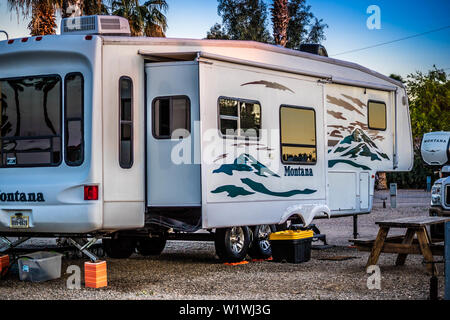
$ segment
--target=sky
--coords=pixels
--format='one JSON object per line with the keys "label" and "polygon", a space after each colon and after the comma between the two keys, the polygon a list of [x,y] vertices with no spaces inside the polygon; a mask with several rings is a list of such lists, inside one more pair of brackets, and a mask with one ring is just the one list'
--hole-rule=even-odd
{"label": "sky", "polygon": [[[450,0],[352,0],[307,0],[307,4],[311,5],[311,10],[315,16],[322,19],[329,27],[325,30],[326,39],[323,43],[331,57],[357,63],[386,75],[393,73],[398,74],[404,77],[416,71],[426,72],[435,65],[439,68],[443,68],[450,73],[450,28],[401,41],[361,51],[340,55],[335,55],[340,53],[398,39],[433,30],[450,25]],[[205,37],[208,30],[217,22],[222,22],[217,13],[217,0],[167,0],[169,7],[167,14],[169,27],[166,33],[167,37],[200,39]],[[0,0],[0,28],[8,32],[11,38],[29,36],[27,27],[29,19],[8,11],[7,0]],[[380,28],[368,29],[367,20],[371,18],[373,12],[367,13],[367,8],[373,4],[380,8]],[[269,6],[272,0],[264,0]],[[5,38],[0,34],[0,40]]]}

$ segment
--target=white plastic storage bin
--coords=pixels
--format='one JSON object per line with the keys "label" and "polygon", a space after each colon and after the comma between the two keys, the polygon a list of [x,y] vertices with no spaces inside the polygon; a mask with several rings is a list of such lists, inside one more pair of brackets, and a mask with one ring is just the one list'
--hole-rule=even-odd
{"label": "white plastic storage bin", "polygon": [[62,254],[51,252],[39,251],[41,252],[37,252],[25,255],[19,258],[18,262],[19,276],[20,280],[24,281],[39,282],[60,278],[61,274]]}

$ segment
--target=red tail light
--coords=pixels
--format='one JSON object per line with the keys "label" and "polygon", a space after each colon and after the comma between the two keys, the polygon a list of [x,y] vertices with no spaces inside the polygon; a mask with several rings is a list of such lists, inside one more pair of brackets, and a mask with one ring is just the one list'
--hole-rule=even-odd
{"label": "red tail light", "polygon": [[84,200],[98,200],[98,186],[84,186]]}

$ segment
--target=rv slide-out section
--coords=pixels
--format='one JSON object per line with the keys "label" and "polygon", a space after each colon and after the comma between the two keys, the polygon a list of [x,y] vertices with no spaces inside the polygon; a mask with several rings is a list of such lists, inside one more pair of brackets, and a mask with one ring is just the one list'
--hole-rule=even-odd
{"label": "rv slide-out section", "polygon": [[202,161],[201,172],[203,228],[216,228],[234,226],[282,223],[291,216],[300,216],[307,225],[315,214],[326,212],[326,157],[324,128],[323,87],[316,79],[271,70],[210,59],[200,61],[199,70],[201,137],[201,155]]}
{"label": "rv slide-out section", "polygon": [[[295,215],[302,217],[307,224],[321,210],[326,211],[326,166],[323,103],[323,86],[313,79],[215,60],[202,61],[151,63],[146,63],[147,111],[146,155],[147,173],[147,204],[150,221],[182,222],[200,226],[206,229],[245,225],[278,224]],[[305,126],[305,130],[299,131],[299,126]]]}

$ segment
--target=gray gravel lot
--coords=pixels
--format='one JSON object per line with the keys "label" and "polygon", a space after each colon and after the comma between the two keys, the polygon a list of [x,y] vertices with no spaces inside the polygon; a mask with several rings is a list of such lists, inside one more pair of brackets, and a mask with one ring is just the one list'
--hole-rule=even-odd
{"label": "gray gravel lot", "polygon": [[[210,242],[192,242],[170,241],[160,257],[145,258],[137,255],[125,260],[107,259],[108,267],[108,288],[92,289],[82,287],[80,290],[68,290],[65,285],[68,275],[64,274],[61,279],[40,283],[28,283],[19,281],[17,276],[10,275],[4,280],[0,281],[0,299],[184,299],[188,300],[217,299],[221,300],[260,299],[266,300],[279,299],[287,300],[318,299],[427,299],[429,295],[429,285],[430,277],[426,274],[421,256],[409,256],[404,267],[395,267],[396,255],[382,254],[379,263],[381,270],[381,290],[367,290],[367,275],[364,267],[369,254],[349,247],[348,239],[352,238],[352,217],[327,220],[317,220],[316,224],[327,236],[328,242],[335,246],[325,250],[313,250],[311,261],[300,264],[278,263],[272,261],[254,262],[237,266],[228,266],[220,263],[215,256],[214,244]],[[373,222],[389,217],[428,215],[427,205],[413,206],[404,206],[394,209],[387,209],[377,206],[370,215],[359,216],[359,232],[361,237],[375,237],[378,229]],[[439,294],[442,298],[444,288],[443,265],[439,264]],[[82,267],[84,260],[71,260],[63,259],[63,274],[69,265],[74,264]],[[342,261],[318,260],[334,256],[346,256],[352,258]]]}

